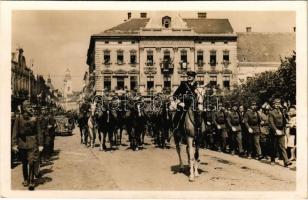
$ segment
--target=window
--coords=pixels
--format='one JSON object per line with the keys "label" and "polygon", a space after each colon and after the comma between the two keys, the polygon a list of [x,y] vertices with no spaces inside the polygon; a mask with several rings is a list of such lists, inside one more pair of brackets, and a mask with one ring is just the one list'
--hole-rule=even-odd
{"label": "window", "polygon": [[212,50],[210,53],[210,65],[212,66],[216,66],[216,51]]}
{"label": "window", "polygon": [[154,76],[148,76],[147,79],[147,90],[155,89],[154,88]]}
{"label": "window", "polygon": [[162,26],[165,28],[170,28],[171,24],[171,18],[168,16],[166,16],[162,18]]}
{"label": "window", "polygon": [[197,61],[198,67],[202,67],[203,65],[203,51],[198,51],[197,54]]}
{"label": "window", "polygon": [[118,77],[117,78],[117,89],[122,90],[120,89],[124,89],[124,77],[120,77],[122,76]]}
{"label": "window", "polygon": [[109,50],[105,50],[104,53],[104,62],[103,60],[104,64],[110,64],[110,51]]}
{"label": "window", "polygon": [[210,76],[210,85],[215,86],[217,85],[217,76]]}
{"label": "window", "polygon": [[118,41],[118,44],[122,44],[122,41]]}
{"label": "window", "polygon": [[228,44],[228,41],[224,41],[224,44]]}
{"label": "window", "polygon": [[131,41],[131,44],[135,44],[136,42],[135,41]]}
{"label": "window", "polygon": [[230,51],[226,50],[224,51],[223,52],[223,63],[225,64],[229,64],[229,52]]}
{"label": "window", "polygon": [[130,52],[130,63],[132,64],[136,64],[137,62],[136,56],[136,52],[137,51],[133,50],[131,51]]}
{"label": "window", "polygon": [[109,41],[105,41],[105,44],[109,44]]}
{"label": "window", "polygon": [[169,50],[165,50],[164,52],[163,63],[162,67],[166,69],[169,68],[171,59],[170,56],[170,51]]}
{"label": "window", "polygon": [[131,76],[130,79],[130,89],[133,90],[137,90],[137,82],[138,84],[137,76]]}
{"label": "window", "polygon": [[197,76],[197,81],[200,85],[204,85],[204,76]]}
{"label": "window", "polygon": [[149,66],[153,66],[154,62],[153,61],[153,52],[154,51],[151,50],[147,51],[147,60],[146,65]]}
{"label": "window", "polygon": [[223,86],[224,88],[229,90],[230,88],[230,77],[228,76],[224,76],[223,79]]}
{"label": "window", "polygon": [[211,44],[215,44],[215,41],[211,41]]}
{"label": "window", "polygon": [[123,64],[124,60],[123,52],[124,51],[121,50],[117,51],[117,63],[119,64]]}
{"label": "window", "polygon": [[183,69],[187,69],[187,51],[186,50],[182,50],[181,53],[181,68]]}
{"label": "window", "polygon": [[169,76],[164,76],[164,88],[165,88],[168,89],[166,88],[171,89],[171,77]]}
{"label": "window", "polygon": [[104,88],[108,90],[109,92],[111,89],[111,77],[109,76],[105,76],[104,79]]}

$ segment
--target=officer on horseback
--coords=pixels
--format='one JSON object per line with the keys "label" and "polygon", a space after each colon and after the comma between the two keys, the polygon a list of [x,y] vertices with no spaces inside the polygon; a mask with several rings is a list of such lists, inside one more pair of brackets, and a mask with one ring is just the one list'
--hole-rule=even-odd
{"label": "officer on horseback", "polygon": [[178,130],[183,122],[186,112],[191,105],[193,105],[194,101],[196,98],[195,90],[197,87],[197,83],[195,80],[196,72],[192,71],[188,71],[187,74],[187,81],[183,81],[177,89],[173,95],[176,100],[177,106],[177,110],[174,117],[173,122],[174,130]]}

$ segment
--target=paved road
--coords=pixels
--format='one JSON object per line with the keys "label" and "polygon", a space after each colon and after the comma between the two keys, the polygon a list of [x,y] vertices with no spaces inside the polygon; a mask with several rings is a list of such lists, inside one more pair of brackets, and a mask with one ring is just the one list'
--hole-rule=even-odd
{"label": "paved road", "polygon": [[[79,132],[76,128],[73,136],[61,137],[57,137],[55,143],[55,148],[57,152],[51,164],[42,167],[43,177],[37,181],[39,184],[36,189],[39,190],[182,190],[197,191],[224,190],[228,191],[233,190],[265,190],[286,191],[295,190],[296,174],[295,167],[293,164],[289,169],[278,165],[274,166],[269,165],[267,161],[262,162],[254,160],[249,160],[226,154],[202,149],[200,153],[201,159],[200,171],[201,175],[197,178],[195,182],[189,182],[186,173],[178,173],[178,161],[174,145],[169,149],[164,149],[155,148],[148,137],[146,141],[145,149],[135,152],[131,151],[127,146],[121,146],[119,150],[111,152],[105,152],[99,151],[97,146],[93,149],[87,148],[83,145],[80,145]],[[21,165],[17,165],[12,171],[12,189],[25,190],[22,186]],[[184,147],[182,149],[184,160],[187,160]]]}

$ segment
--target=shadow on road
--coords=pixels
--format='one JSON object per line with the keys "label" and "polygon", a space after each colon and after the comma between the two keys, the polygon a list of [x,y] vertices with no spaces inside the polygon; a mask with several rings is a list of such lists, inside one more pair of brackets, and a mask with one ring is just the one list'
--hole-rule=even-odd
{"label": "shadow on road", "polygon": [[[182,173],[188,177],[189,177],[190,173],[189,167],[188,165],[184,165],[184,168],[180,168],[180,166],[178,165],[173,165],[175,166],[171,166],[171,170],[173,173],[174,174]],[[198,170],[199,174],[205,173],[209,171],[206,171],[202,169],[199,168]]]}

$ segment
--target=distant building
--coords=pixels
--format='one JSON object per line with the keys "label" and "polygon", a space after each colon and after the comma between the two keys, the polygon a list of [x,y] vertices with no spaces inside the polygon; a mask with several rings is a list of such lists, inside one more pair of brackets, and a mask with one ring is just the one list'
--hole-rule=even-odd
{"label": "distant building", "polygon": [[238,67],[238,79],[240,84],[244,82],[248,79],[259,73],[266,71],[272,71],[277,70],[281,63],[279,58],[292,55],[292,52],[296,50],[296,36],[295,32],[283,33],[269,33],[251,32],[251,27],[248,27],[246,32],[238,33],[237,47]]}
{"label": "distant building", "polygon": [[128,13],[128,19],[123,23],[101,33],[92,35],[90,41],[87,62],[89,66],[89,74],[93,73],[95,77],[95,91],[100,94],[104,89],[111,90],[120,89],[139,90],[144,96],[153,90],[157,92],[165,91],[172,92],[179,86],[180,82],[186,80],[186,70],[195,70],[197,73],[197,80],[202,84],[220,85],[224,89],[229,90],[237,80],[237,37],[228,19],[208,19],[205,13],[198,13],[198,18],[183,18],[177,15],[166,12],[150,17],[145,13],[140,13],[140,18],[131,18],[131,13]]}
{"label": "distant building", "polygon": [[24,55],[24,51],[21,47],[14,52],[12,52],[11,57],[11,91],[12,107],[13,111],[19,103],[20,105],[22,101],[29,98],[29,92],[31,92],[31,98],[35,98],[37,93],[35,85],[36,85],[36,80],[32,70],[27,66],[26,59]]}
{"label": "distant building", "polygon": [[68,97],[66,96],[73,94],[72,85],[72,81],[70,71],[69,69],[66,69],[65,75],[63,83],[64,85],[63,89],[63,93],[64,97]]}

